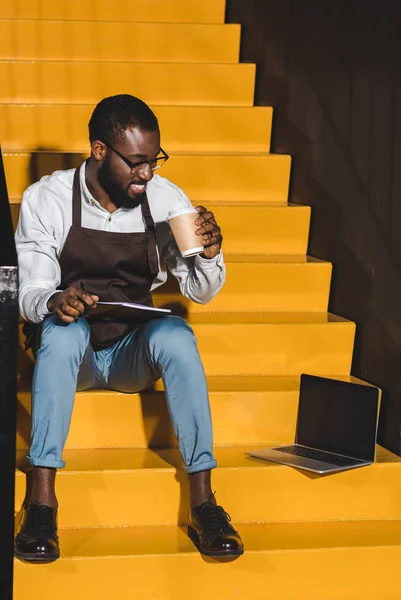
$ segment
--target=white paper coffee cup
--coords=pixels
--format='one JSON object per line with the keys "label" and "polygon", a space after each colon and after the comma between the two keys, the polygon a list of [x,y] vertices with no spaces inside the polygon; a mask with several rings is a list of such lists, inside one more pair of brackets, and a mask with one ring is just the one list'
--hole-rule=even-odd
{"label": "white paper coffee cup", "polygon": [[180,208],[169,212],[168,215],[167,220],[182,257],[186,258],[192,256],[202,253],[204,249],[203,245],[201,245],[201,238],[194,233],[199,227],[195,225],[195,221],[199,213],[192,207],[187,207],[185,208]]}

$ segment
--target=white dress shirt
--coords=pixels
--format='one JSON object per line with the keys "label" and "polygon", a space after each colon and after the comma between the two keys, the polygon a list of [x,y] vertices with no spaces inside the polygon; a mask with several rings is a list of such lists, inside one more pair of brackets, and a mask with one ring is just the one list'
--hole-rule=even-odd
{"label": "white dress shirt", "polygon": [[[63,171],[57,171],[30,186],[23,195],[19,220],[15,237],[18,256],[20,285],[19,294],[20,312],[25,320],[39,324],[48,313],[47,301],[57,291],[61,281],[59,259],[72,222],[72,192],[74,169]],[[215,259],[207,259],[197,256],[185,259],[181,257],[166,220],[168,212],[176,208],[191,206],[189,199],[181,189],[166,179],[156,174],[147,186],[147,195],[156,230],[156,240],[159,259],[159,272],[152,285],[152,291],[167,281],[166,265],[179,282],[181,293],[188,298],[202,304],[209,302],[224,284],[226,272],[222,252]],[[85,162],[80,166],[80,180],[82,200],[82,227],[99,230],[124,233],[145,232],[140,206],[128,211],[120,208],[111,214],[102,207],[89,192],[85,179]]]}

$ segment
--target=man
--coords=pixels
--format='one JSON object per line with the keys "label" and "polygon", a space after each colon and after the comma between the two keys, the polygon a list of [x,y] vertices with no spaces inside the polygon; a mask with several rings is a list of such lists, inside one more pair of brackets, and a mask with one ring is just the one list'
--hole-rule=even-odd
{"label": "man", "polygon": [[57,171],[29,187],[24,194],[16,237],[20,274],[20,310],[25,320],[36,327],[33,343],[36,360],[32,391],[32,436],[28,458],[32,466],[33,491],[25,503],[15,542],[15,555],[23,560],[35,562],[51,562],[59,557],[55,484],[56,469],[63,468],[62,454],[69,428],[75,391],[96,387],[137,393],[162,376],[170,413],[190,485],[189,535],[201,552],[210,556],[237,556],[243,553],[242,541],[231,525],[223,508],[217,505],[212,493],[210,471],[217,465],[213,455],[210,411],[205,376],[192,330],[182,319],[172,316],[138,324],[119,321],[117,312],[112,320],[92,319],[89,314],[98,301],[129,301],[152,305],[151,292],[167,280],[166,266],[178,280],[182,294],[196,302],[205,303],[213,298],[224,283],[225,268],[221,251],[222,236],[212,213],[198,206],[197,231],[205,248],[202,255],[186,259],[182,258],[166,224],[166,215],[174,208],[192,206],[183,191],[154,172],[169,158],[161,148],[158,121],[149,106],[128,94],[103,99],[96,107],[88,124],[92,155],[77,170]]}

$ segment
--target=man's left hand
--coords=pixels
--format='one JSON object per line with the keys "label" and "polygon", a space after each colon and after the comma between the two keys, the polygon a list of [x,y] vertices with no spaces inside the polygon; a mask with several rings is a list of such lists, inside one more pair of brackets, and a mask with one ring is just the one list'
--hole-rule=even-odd
{"label": "man's left hand", "polygon": [[214,215],[203,206],[197,206],[196,209],[200,216],[196,219],[195,224],[199,227],[196,231],[196,234],[202,238],[202,244],[204,247],[204,252],[200,255],[209,259],[215,258],[220,253],[223,237],[222,237],[220,228],[217,224]]}

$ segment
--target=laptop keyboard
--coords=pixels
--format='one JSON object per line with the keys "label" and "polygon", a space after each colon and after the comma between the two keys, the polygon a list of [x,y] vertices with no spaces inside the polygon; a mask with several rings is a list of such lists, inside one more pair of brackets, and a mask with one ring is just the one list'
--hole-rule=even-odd
{"label": "laptop keyboard", "polygon": [[298,446],[290,446],[286,447],[274,448],[274,450],[281,452],[315,460],[331,464],[338,466],[350,466],[355,464],[358,462],[356,459],[352,459],[334,454],[322,451],[307,448]]}

